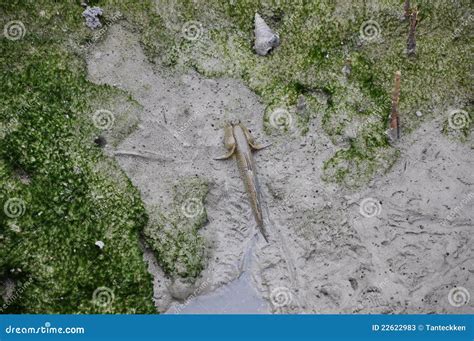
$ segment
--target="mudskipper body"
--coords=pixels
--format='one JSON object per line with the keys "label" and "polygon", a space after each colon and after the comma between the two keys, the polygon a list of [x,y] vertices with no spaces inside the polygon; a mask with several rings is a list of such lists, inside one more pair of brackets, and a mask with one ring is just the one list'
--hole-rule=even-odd
{"label": "mudskipper body", "polygon": [[235,155],[237,162],[246,190],[257,226],[265,239],[268,243],[268,236],[267,232],[264,228],[264,224],[262,212],[261,198],[261,194],[256,173],[255,163],[252,155],[252,151],[268,147],[256,144],[248,129],[241,123],[238,122],[236,123],[228,123],[225,128],[224,144],[228,151],[226,155],[215,159],[227,159]]}

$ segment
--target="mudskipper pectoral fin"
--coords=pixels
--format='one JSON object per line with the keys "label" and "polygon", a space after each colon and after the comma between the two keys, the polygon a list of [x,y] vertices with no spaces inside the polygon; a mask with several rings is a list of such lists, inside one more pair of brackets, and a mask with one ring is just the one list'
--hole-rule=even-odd
{"label": "mudskipper pectoral fin", "polygon": [[264,145],[254,143],[250,143],[249,141],[249,144],[253,150],[260,150],[268,147],[272,145],[272,143],[271,143]]}
{"label": "mudskipper pectoral fin", "polygon": [[226,154],[222,156],[214,158],[214,160],[224,160],[229,158],[234,154],[235,148],[235,144],[230,151]]}
{"label": "mudskipper pectoral fin", "polygon": [[214,160],[222,160],[230,158],[233,155],[236,148],[236,143],[235,138],[233,134],[233,126],[230,124],[228,122],[224,128],[224,143],[225,147],[229,150],[228,153],[222,156],[214,158]]}
{"label": "mudskipper pectoral fin", "polygon": [[271,143],[269,144],[263,145],[256,143],[253,137],[250,132],[245,126],[241,124],[240,126],[241,126],[246,136],[247,140],[248,143],[253,150],[259,150],[267,147],[271,145]]}

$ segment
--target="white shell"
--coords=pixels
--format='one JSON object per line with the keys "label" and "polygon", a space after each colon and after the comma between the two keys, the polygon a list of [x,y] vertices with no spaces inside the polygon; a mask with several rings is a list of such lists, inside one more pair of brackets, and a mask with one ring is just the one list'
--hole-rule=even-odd
{"label": "white shell", "polygon": [[257,12],[255,15],[255,31],[254,29],[255,36],[255,40],[254,49],[258,55],[264,56],[272,49],[279,45],[280,41],[278,34],[274,33]]}

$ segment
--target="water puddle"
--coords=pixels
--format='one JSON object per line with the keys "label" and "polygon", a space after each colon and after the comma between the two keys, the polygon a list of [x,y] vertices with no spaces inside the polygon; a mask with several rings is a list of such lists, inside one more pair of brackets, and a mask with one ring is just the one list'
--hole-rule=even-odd
{"label": "water puddle", "polygon": [[198,296],[183,304],[172,305],[166,313],[169,314],[265,314],[270,313],[268,302],[262,298],[258,292],[251,284],[252,279],[245,271],[241,276],[232,282],[206,295]]}
{"label": "water puddle", "polygon": [[253,238],[250,246],[246,252],[243,262],[243,270],[239,277],[233,281],[219,288],[212,292],[189,299],[184,304],[173,304],[165,314],[266,314],[270,313],[270,307],[267,300],[263,299],[258,291],[253,285],[253,281],[250,274],[250,264],[253,258],[253,250],[255,246],[255,238]]}

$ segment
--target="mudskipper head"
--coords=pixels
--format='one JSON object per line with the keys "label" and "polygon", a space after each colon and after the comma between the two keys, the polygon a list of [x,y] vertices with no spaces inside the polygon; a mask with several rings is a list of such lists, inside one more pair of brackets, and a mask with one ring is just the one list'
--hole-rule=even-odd
{"label": "mudskipper head", "polygon": [[237,119],[229,121],[229,123],[227,123],[234,127],[235,126],[237,126],[241,124],[241,121]]}

